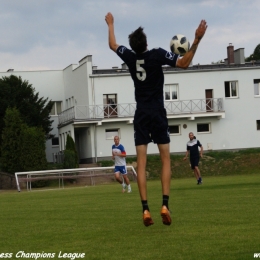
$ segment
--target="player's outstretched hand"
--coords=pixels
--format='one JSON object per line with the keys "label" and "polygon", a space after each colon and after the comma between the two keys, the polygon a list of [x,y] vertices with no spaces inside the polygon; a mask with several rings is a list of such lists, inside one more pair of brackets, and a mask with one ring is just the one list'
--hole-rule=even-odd
{"label": "player's outstretched hand", "polygon": [[205,20],[201,20],[201,21],[197,29],[196,30],[195,34],[195,38],[199,41],[202,39],[205,33],[207,28],[207,24]]}
{"label": "player's outstretched hand", "polygon": [[105,20],[108,25],[110,25],[114,23],[114,18],[112,14],[113,13],[108,12],[106,16],[105,15]]}

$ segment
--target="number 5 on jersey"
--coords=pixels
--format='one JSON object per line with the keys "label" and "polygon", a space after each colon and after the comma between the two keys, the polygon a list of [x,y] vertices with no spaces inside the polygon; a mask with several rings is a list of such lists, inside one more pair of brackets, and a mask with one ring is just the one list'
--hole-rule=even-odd
{"label": "number 5 on jersey", "polygon": [[143,81],[146,79],[146,72],[144,68],[140,66],[142,65],[140,64],[144,64],[144,60],[136,60],[136,68],[137,72],[136,75],[138,80]]}

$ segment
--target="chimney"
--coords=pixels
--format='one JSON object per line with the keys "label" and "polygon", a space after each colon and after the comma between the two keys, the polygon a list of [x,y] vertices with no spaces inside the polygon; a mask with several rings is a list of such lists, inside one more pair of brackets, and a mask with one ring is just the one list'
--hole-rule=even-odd
{"label": "chimney", "polygon": [[240,48],[234,51],[234,60],[235,64],[245,64],[244,48]]}
{"label": "chimney", "polygon": [[227,48],[227,52],[228,64],[234,64],[234,47],[231,42],[230,44],[229,42],[229,46]]}
{"label": "chimney", "polygon": [[128,69],[128,65],[127,67],[126,63],[123,63],[122,65],[122,69]]}

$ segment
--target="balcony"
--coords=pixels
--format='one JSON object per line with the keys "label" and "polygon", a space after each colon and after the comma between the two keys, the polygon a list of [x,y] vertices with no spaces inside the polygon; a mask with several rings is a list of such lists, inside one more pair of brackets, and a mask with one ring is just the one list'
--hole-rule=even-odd
{"label": "balcony", "polygon": [[[73,122],[96,123],[101,123],[107,121],[129,121],[129,123],[132,123],[134,115],[136,108],[136,103],[127,103],[123,104],[119,104],[105,105],[79,106],[75,106],[63,111],[59,115],[59,126]],[[224,118],[225,114],[223,100],[222,98],[209,98],[205,99],[184,100],[176,101],[165,101],[164,105],[167,112],[167,118],[186,118],[189,120],[193,120],[197,117],[213,117]]]}

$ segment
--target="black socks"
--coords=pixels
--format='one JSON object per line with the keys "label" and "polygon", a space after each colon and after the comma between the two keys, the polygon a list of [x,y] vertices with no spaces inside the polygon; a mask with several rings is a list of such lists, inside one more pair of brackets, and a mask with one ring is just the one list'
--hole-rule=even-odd
{"label": "black socks", "polygon": [[[168,209],[169,209],[168,205],[169,197],[168,195],[163,195],[162,204],[162,206],[166,206],[167,208]],[[149,210],[148,204],[147,200],[143,200],[142,199],[141,204],[142,202],[143,212],[146,210],[150,211]]]}
{"label": "black socks", "polygon": [[168,210],[168,206],[169,196],[167,195],[163,195],[163,197],[162,206],[166,206]]}
{"label": "black socks", "polygon": [[149,209],[148,205],[147,200],[142,200],[141,203],[142,201],[143,212],[146,210],[150,211],[149,210]]}

